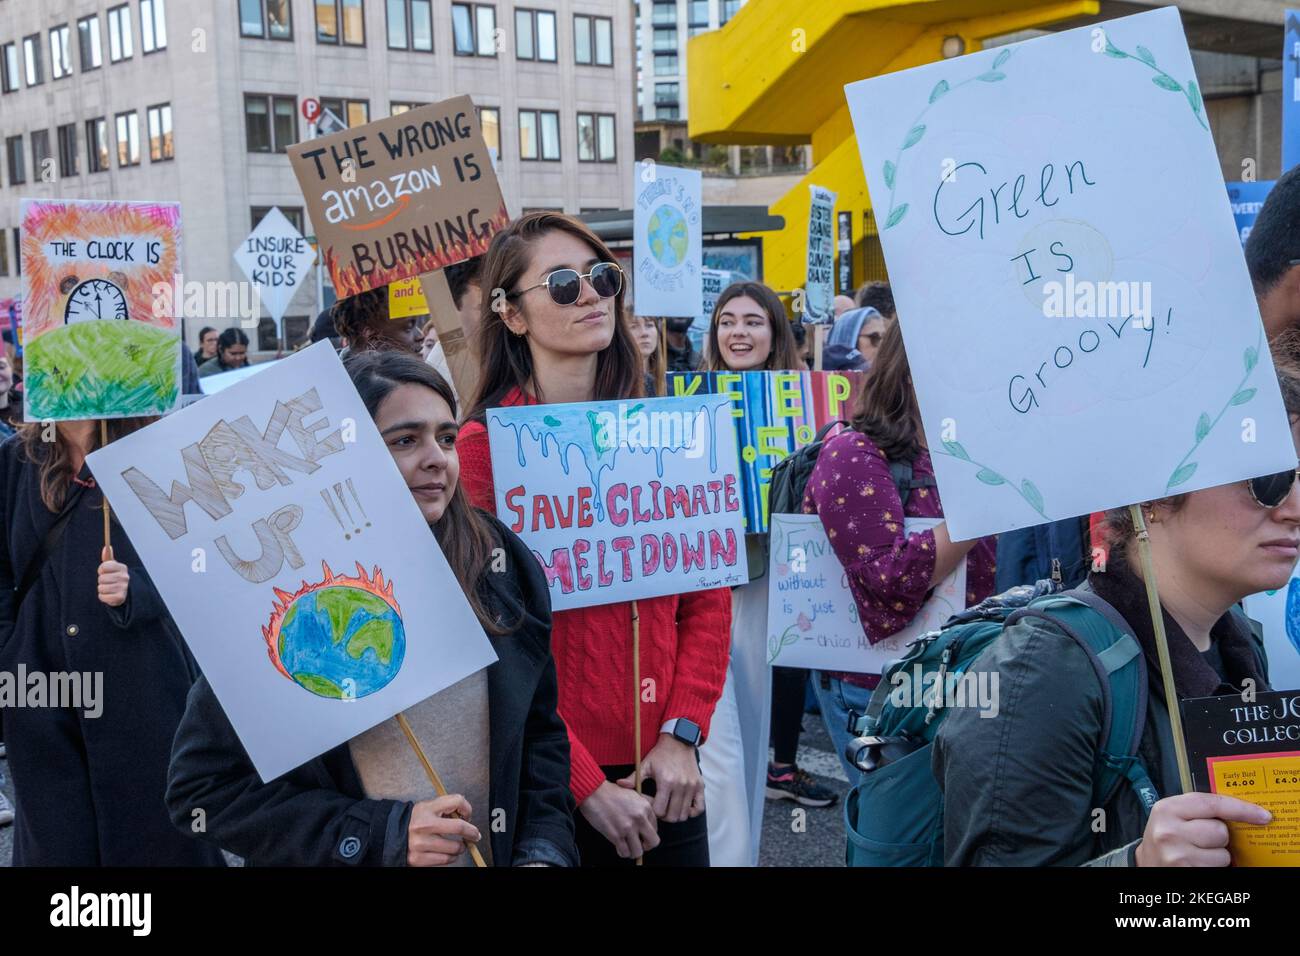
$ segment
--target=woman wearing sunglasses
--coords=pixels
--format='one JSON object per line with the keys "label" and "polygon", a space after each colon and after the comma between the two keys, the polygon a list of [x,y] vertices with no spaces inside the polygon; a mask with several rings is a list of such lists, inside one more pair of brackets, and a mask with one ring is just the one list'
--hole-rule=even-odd
{"label": "woman wearing sunglasses", "polygon": [[[642,753],[634,752],[632,632],[632,605],[628,601],[554,613],[552,642],[559,682],[559,711],[568,725],[571,748],[571,789],[581,811],[576,818],[578,847],[585,865],[625,865],[642,855],[646,865],[708,865],[707,823],[696,747],[706,735],[725,674],[730,620],[730,592],[720,589],[638,600],[642,676],[654,678],[654,693],[641,695]],[[490,407],[640,398],[644,393],[642,364],[623,314],[623,276],[606,246],[583,224],[559,213],[527,213],[496,235],[484,261],[479,390],[460,435],[462,481],[473,503],[488,510],[496,508],[485,415]],[[634,792],[632,774],[638,761],[647,784],[645,797]]]}
{"label": "woman wearing sunglasses", "polygon": [[[971,669],[997,674],[1002,691],[998,716],[984,720],[976,708],[954,708],[937,735],[932,766],[945,794],[944,849],[948,865],[1049,865],[1228,866],[1228,821],[1266,826],[1271,814],[1255,805],[1229,796],[1180,792],[1154,638],[1130,514],[1123,509],[1106,513],[1110,545],[1104,568],[1089,575],[1088,586],[1122,615],[1144,651],[1148,679],[1146,719],[1137,756],[1161,798],[1146,816],[1131,787],[1121,786],[1104,807],[1093,807],[1092,782],[1103,722],[1101,686],[1090,661],[1074,643],[1041,619],[1027,618],[1008,626]],[[1181,699],[1241,693],[1247,688],[1268,689],[1265,660],[1245,618],[1234,605],[1249,594],[1285,586],[1300,555],[1300,492],[1295,489],[1296,470],[1143,503],[1177,695]],[[1279,379],[1296,442],[1300,447],[1300,371],[1279,366]]]}

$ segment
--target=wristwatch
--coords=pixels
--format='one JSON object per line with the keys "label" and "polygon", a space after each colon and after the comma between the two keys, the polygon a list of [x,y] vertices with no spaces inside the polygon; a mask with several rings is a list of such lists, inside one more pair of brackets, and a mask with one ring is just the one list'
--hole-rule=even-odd
{"label": "wristwatch", "polygon": [[678,740],[692,747],[699,747],[702,735],[700,727],[694,722],[686,718],[677,718],[666,721],[662,726],[660,732],[669,734]]}

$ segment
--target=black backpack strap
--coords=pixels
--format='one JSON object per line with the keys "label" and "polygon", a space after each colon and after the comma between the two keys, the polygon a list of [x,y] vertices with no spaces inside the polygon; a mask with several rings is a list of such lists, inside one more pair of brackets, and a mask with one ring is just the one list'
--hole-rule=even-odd
{"label": "black backpack strap", "polygon": [[918,479],[914,478],[912,461],[889,461],[891,478],[897,490],[902,504],[906,506],[912,490],[919,488],[936,487],[936,482],[933,476]]}
{"label": "black backpack strap", "polygon": [[73,507],[67,507],[55,520],[48,529],[36,553],[25,569],[21,580],[14,593],[14,615],[16,619],[24,599],[34,585],[48,560],[59,544],[73,511]]}

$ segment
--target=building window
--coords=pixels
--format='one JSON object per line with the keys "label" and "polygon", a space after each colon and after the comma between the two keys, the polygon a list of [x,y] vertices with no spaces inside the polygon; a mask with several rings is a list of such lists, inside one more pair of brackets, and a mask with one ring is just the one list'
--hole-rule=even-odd
{"label": "building window", "polygon": [[23,39],[25,74],[25,82],[29,88],[43,83],[43,73],[41,57],[41,45],[39,35],[33,35]]}
{"label": "building window", "polygon": [[454,53],[458,56],[496,57],[496,15],[494,6],[481,4],[453,3],[452,8],[454,43]]}
{"label": "building window", "polygon": [[22,272],[21,230],[17,227],[12,228],[13,243],[15,254],[14,262],[15,266],[15,276],[21,276]]}
{"label": "building window", "polygon": [[52,79],[58,79],[71,75],[72,71],[70,52],[70,30],[66,24],[50,29],[49,38],[51,57],[51,69]]}
{"label": "building window", "polygon": [[147,54],[159,50],[165,49],[167,45],[167,38],[165,20],[165,0],[140,0],[140,11],[142,38],[142,52]]}
{"label": "building window", "polygon": [[676,53],[667,54],[661,53],[654,54],[654,71],[655,75],[674,75],[678,73],[678,57]]}
{"label": "building window", "polygon": [[369,122],[369,105],[368,100],[356,100],[337,98],[321,98],[322,110],[328,110],[346,124],[348,128],[364,125]]}
{"label": "building window", "polygon": [[431,0],[387,0],[388,48],[393,49],[406,49],[422,52],[433,52],[433,41]]}
{"label": "building window", "polygon": [[742,5],[743,0],[722,0],[720,12],[720,24],[725,24],[736,15]]}
{"label": "building window", "polygon": [[6,156],[9,173],[9,183],[12,187],[26,182],[22,141],[22,135],[17,135],[6,138]]}
{"label": "building window", "polygon": [[105,118],[99,118],[86,121],[86,137],[88,154],[88,172],[103,172],[109,169],[109,151],[107,127]]}
{"label": "building window", "polygon": [[577,113],[578,144],[578,158],[580,162],[616,162],[615,129],[615,118],[613,114]]}
{"label": "building window", "polygon": [[102,61],[98,15],[84,18],[78,21],[78,27],[80,62],[81,71],[86,72],[101,67]]}
{"label": "building window", "polygon": [[652,8],[652,23],[657,26],[675,25],[677,21],[677,7],[676,0],[656,0]]}
{"label": "building window", "polygon": [[46,169],[53,170],[53,165],[48,130],[35,130],[30,133],[33,165],[33,176],[39,181],[52,181],[56,177],[51,176],[47,179]]}
{"label": "building window", "polygon": [[575,60],[578,64],[589,65],[612,66],[612,19],[603,17],[594,17],[583,15],[575,15],[574,20],[575,46]]}
{"label": "building window", "polygon": [[[0,276],[8,276],[9,272],[8,263],[8,252],[7,239],[3,231],[0,231]],[[18,255],[21,255],[21,248],[15,250]]]}
{"label": "building window", "polygon": [[653,32],[653,50],[656,52],[671,52],[675,53],[677,50],[677,32],[675,28],[656,28]]}
{"label": "building window", "polygon": [[556,23],[556,16],[554,12],[526,9],[515,9],[516,55],[518,59],[557,62]]}
{"label": "building window", "polygon": [[148,108],[147,116],[150,158],[152,163],[174,159],[174,145],[172,123],[172,114],[170,104],[162,104]]}
{"label": "building window", "polygon": [[709,5],[708,0],[689,0],[688,17],[688,22],[691,27],[707,27],[709,20]]}
{"label": "building window", "polygon": [[495,151],[500,158],[500,110],[496,107],[477,107],[479,120],[486,146]]}
{"label": "building window", "polygon": [[390,116],[396,116],[411,110],[428,105],[428,103],[422,102],[404,102],[392,101],[390,104]]}
{"label": "building window", "polygon": [[282,40],[292,40],[292,25],[290,0],[240,0],[239,5],[241,36]]}
{"label": "building window", "polygon": [[117,143],[118,163],[119,167],[135,166],[140,164],[141,158],[139,135],[138,113],[133,111],[116,114],[115,119]]}
{"label": "building window", "polygon": [[520,147],[520,158],[526,160],[560,161],[559,129],[559,113],[554,111],[520,110],[519,115]]}
{"label": "building window", "polygon": [[[279,206],[281,212],[300,233],[304,233],[303,216],[303,207]],[[269,214],[273,207],[267,206],[256,206],[251,208],[251,229],[256,229],[264,217]]]}
{"label": "building window", "polygon": [[244,107],[246,132],[249,152],[285,152],[288,146],[298,142],[296,97],[289,96],[272,96],[260,94],[246,94]]}
{"label": "building window", "polygon": [[315,0],[316,23],[318,43],[337,44],[360,46],[364,45],[364,13],[363,0]]}
{"label": "building window", "polygon": [[130,9],[128,5],[123,5],[109,10],[107,14],[109,37],[109,43],[110,61],[114,63],[131,58],[133,54]]}
{"label": "building window", "polygon": [[59,153],[59,172],[61,179],[79,175],[78,164],[76,123],[63,125],[58,127],[57,134]]}
{"label": "building window", "polygon": [[15,92],[20,86],[19,62],[17,48],[13,41],[0,48],[0,88],[5,93]]}

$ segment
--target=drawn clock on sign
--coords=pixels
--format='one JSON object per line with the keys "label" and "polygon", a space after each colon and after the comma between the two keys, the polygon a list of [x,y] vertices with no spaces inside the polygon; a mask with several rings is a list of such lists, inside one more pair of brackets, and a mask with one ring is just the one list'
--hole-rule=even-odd
{"label": "drawn clock on sign", "polygon": [[90,320],[113,319],[125,320],[129,317],[125,295],[120,287],[107,279],[94,278],[80,283],[73,288],[66,301],[64,312],[64,323],[69,324]]}

